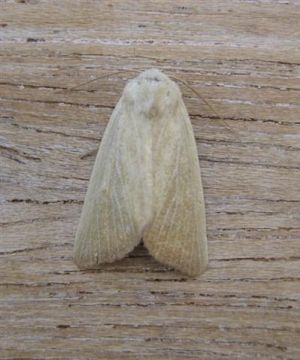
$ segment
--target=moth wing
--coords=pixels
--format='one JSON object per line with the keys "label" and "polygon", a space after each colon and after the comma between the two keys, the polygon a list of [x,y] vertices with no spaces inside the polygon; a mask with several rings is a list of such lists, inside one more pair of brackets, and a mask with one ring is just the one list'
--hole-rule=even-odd
{"label": "moth wing", "polygon": [[144,174],[150,173],[144,167],[147,163],[140,157],[144,152],[142,148],[145,144],[146,128],[135,123],[136,119],[131,113],[131,108],[125,105],[122,97],[114,110],[105,132],[97,155],[87,191],[75,240],[74,253],[74,259],[79,268],[93,268],[102,263],[112,262],[123,257],[133,249],[140,241],[145,222],[149,221],[144,209],[144,204],[147,200],[148,194],[147,181]]}
{"label": "moth wing", "polygon": [[196,145],[191,124],[182,98],[173,118],[167,118],[162,121],[163,126],[159,129],[154,137],[154,172],[154,217],[152,222],[145,232],[143,237],[144,243],[151,254],[159,261],[189,275],[196,275],[202,273],[207,265],[207,247],[204,200]]}

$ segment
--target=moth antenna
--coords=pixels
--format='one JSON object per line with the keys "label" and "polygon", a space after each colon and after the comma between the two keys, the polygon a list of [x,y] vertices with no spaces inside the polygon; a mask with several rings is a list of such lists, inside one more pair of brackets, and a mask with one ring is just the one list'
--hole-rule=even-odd
{"label": "moth antenna", "polygon": [[[128,72],[139,73],[139,71],[131,69],[123,69],[125,70],[121,70],[114,72],[113,72],[103,75],[91,80],[81,83],[67,89],[68,91],[72,91],[80,87],[91,83],[113,75],[116,75],[121,73]],[[87,152],[80,156],[80,159],[84,159],[90,156],[95,156],[93,155],[97,154],[98,149],[97,148]]]}
{"label": "moth antenna", "polygon": [[[222,117],[210,104],[198,91],[181,78],[180,78],[173,75],[169,77],[172,78],[177,81],[180,82],[193,92],[202,102],[206,104],[209,109],[216,115],[218,119],[223,125],[226,129],[235,134],[237,133],[230,127],[230,126]],[[105,78],[122,73],[130,72],[135,73],[140,73],[140,71],[132,69],[123,69],[125,70],[121,70],[103,75],[96,78],[79,84],[69,88],[66,90],[72,91],[80,87]]]}
{"label": "moth antenna", "polygon": [[194,88],[190,85],[184,80],[180,78],[173,76],[169,76],[172,78],[182,83],[183,84],[195,94],[197,95],[199,99],[203,101],[213,113],[217,116],[218,120],[222,123],[225,128],[230,131],[234,134],[236,134],[236,133],[227,123],[222,116],[221,117],[218,113],[203,96]]}
{"label": "moth antenna", "polygon": [[68,91],[72,91],[78,88],[96,81],[100,80],[104,78],[111,77],[109,76],[115,75],[126,72],[129,72],[140,73],[140,71],[128,69],[123,69],[125,70],[121,70],[114,72],[113,72],[103,75],[91,80],[81,83],[67,89]]}
{"label": "moth antenna", "polygon": [[[226,129],[230,131],[231,133],[236,134],[236,131],[232,129],[232,128],[225,120],[210,104],[197,90],[190,85],[184,80],[183,79],[173,75],[169,75],[169,77],[180,82],[193,92],[202,102],[206,104],[209,109],[216,115],[218,119]],[[140,71],[132,69],[123,69],[125,70],[120,70],[103,75],[91,80],[81,83],[69,88],[66,89],[69,91],[73,91],[78,88],[83,86],[108,77],[119,74],[128,72],[135,73],[140,73]],[[81,158],[89,157],[88,156],[92,154],[90,152],[86,155],[81,156]]]}
{"label": "moth antenna", "polygon": [[[200,93],[187,82],[181,78],[178,77],[173,75],[169,75],[169,77],[180,82],[194,93],[217,117],[220,122],[222,123],[225,128],[231,132],[231,133],[236,134],[236,131],[233,130],[230,125],[228,125],[226,121],[224,119],[210,104]],[[78,88],[92,83],[99,80],[107,78],[113,75],[116,75],[128,72],[135,73],[140,73],[140,71],[132,69],[123,69],[125,70],[120,70],[112,72],[99,76],[94,79],[90,80],[84,82],[71,87],[67,88],[68,91],[73,91]],[[95,154],[97,151],[97,149],[94,149],[80,156],[81,159],[84,159]]]}

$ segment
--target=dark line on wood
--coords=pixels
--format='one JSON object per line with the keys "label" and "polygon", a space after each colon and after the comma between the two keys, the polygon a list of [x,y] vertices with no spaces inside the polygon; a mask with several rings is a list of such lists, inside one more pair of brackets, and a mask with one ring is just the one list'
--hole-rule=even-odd
{"label": "dark line on wood", "polygon": [[243,198],[244,200],[259,201],[274,202],[283,203],[287,202],[288,203],[299,203],[300,201],[300,200],[292,200],[280,199],[276,199],[260,198]]}
{"label": "dark line on wood", "polygon": [[290,170],[296,170],[300,171],[300,165],[299,167],[295,166],[291,166],[277,165],[270,164],[256,163],[244,161],[237,161],[231,160],[227,161],[222,159],[212,158],[206,157],[208,156],[199,155],[198,157],[200,161],[205,161],[215,163],[235,164],[238,165],[246,166],[263,167],[268,169],[269,168],[274,168]]}
{"label": "dark line on wood", "polygon": [[15,123],[10,123],[11,126],[14,126],[22,129],[31,130],[35,131],[39,133],[45,133],[61,135],[65,137],[77,138],[95,141],[101,141],[101,137],[98,138],[89,136],[79,135],[75,135],[69,134],[62,132],[53,130],[49,130],[41,129],[29,126],[25,126]]}
{"label": "dark line on wood", "polygon": [[[62,221],[67,219],[67,217],[55,216],[50,216],[52,217],[40,218],[36,218],[25,220],[19,220],[10,222],[6,222],[0,223],[0,226],[7,227],[5,226],[23,225],[31,224],[37,222],[47,222]],[[69,219],[71,218],[69,217],[68,217]]]}
{"label": "dark line on wood", "polygon": [[56,245],[47,244],[40,246],[31,248],[17,249],[9,251],[4,251],[0,252],[0,255],[12,255],[25,252],[25,253],[32,252],[39,250],[47,249],[51,249],[59,247],[71,246],[73,244],[67,243],[64,243],[60,244],[54,244]]}
{"label": "dark line on wood", "polygon": [[[30,160],[39,161],[41,161],[41,158],[35,156],[29,155],[26,153],[16,148],[14,148],[10,146],[2,144],[0,144],[0,148],[4,149],[6,151],[11,152],[18,155]],[[14,158],[13,160],[20,162],[22,162],[18,159]]]}
{"label": "dark line on wood", "polygon": [[72,199],[60,200],[55,200],[43,201],[31,199],[20,199],[15,198],[11,199],[5,201],[8,203],[26,203],[42,205],[55,204],[83,204],[83,200]]}
{"label": "dark line on wood", "polygon": [[290,151],[300,151],[300,147],[290,146],[292,145],[272,144],[265,143],[250,141],[243,141],[243,138],[241,137],[239,142],[231,140],[219,139],[210,139],[200,136],[195,136],[195,138],[200,145],[203,144],[219,144],[227,146],[228,144],[231,145],[231,144],[246,148],[249,145],[253,145],[259,148],[278,148]]}
{"label": "dark line on wood", "polygon": [[300,260],[300,256],[292,256],[288,257],[248,257],[228,258],[212,258],[209,260],[213,261],[222,262],[241,261],[257,261],[262,262],[281,261],[298,261]]}
{"label": "dark line on wood", "polygon": [[220,211],[216,211],[213,213],[218,214],[236,215],[245,215],[251,213],[267,215],[274,215],[279,214],[279,212],[271,211],[258,211],[250,210],[240,211],[236,211],[222,210]]}
{"label": "dark line on wood", "polygon": [[290,122],[279,120],[274,119],[270,119],[248,118],[227,117],[220,117],[211,115],[201,114],[191,114],[192,113],[189,114],[191,118],[193,117],[197,118],[198,117],[205,119],[217,120],[234,121],[252,122],[271,123],[278,125],[292,126],[300,124],[300,122]]}
{"label": "dark line on wood", "polygon": [[288,230],[286,231],[295,230],[300,230],[300,227],[286,227],[280,226],[278,227],[270,228],[264,227],[246,228],[248,227],[240,228],[221,228],[209,229],[212,231],[256,231],[265,230],[269,231],[280,230]]}
{"label": "dark line on wood", "polygon": [[22,98],[14,98],[0,97],[0,99],[7,100],[7,101],[24,102],[34,103],[51,104],[60,104],[72,106],[76,106],[86,108],[92,107],[96,108],[100,108],[113,110],[114,108],[114,106],[105,105],[93,104],[87,104],[71,102],[67,102],[62,100],[59,101],[55,100],[37,100]]}

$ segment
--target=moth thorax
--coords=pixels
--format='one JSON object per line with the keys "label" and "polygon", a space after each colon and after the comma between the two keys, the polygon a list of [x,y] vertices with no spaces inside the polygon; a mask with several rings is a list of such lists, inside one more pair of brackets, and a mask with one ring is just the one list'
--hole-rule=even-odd
{"label": "moth thorax", "polygon": [[181,97],[176,85],[173,82],[162,79],[142,78],[144,79],[135,79],[128,84],[124,91],[124,98],[128,105],[138,113],[148,118],[153,120],[165,117],[176,111]]}

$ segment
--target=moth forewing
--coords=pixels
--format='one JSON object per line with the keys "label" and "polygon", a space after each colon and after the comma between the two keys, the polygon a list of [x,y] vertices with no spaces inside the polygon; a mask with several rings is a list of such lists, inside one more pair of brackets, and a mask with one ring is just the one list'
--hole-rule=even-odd
{"label": "moth forewing", "polygon": [[148,195],[145,186],[145,174],[149,174],[148,163],[140,161],[142,143],[150,140],[145,137],[146,133],[143,126],[139,135],[135,135],[137,141],[132,141],[132,134],[135,127],[132,123],[133,113],[131,107],[126,106],[126,101],[121,98],[110,120],[102,140],[96,159],[90,180],[76,236],[74,253],[75,261],[80,268],[94,268],[103,263],[112,262],[123,257],[135,247],[140,241],[143,229],[147,220],[149,211],[145,205],[148,201]]}
{"label": "moth forewing", "polygon": [[179,94],[178,105],[173,115],[166,112],[160,122],[168,124],[160,135],[154,139],[154,180],[154,198],[155,208],[153,221],[144,235],[144,244],[156,259],[189,275],[196,275],[204,271],[207,265],[207,247],[204,203],[200,172],[196,146],[190,121],[182,99]]}

